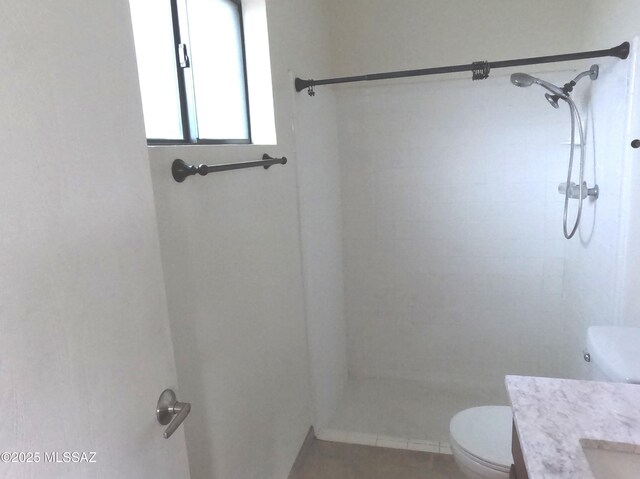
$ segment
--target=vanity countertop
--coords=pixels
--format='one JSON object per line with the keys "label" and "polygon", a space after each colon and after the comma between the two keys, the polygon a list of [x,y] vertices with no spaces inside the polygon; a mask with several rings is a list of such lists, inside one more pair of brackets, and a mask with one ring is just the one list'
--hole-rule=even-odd
{"label": "vanity countertop", "polygon": [[527,470],[530,479],[594,479],[582,448],[583,444],[589,447],[640,453],[640,385],[517,376],[507,376],[505,382],[510,397],[515,423]]}

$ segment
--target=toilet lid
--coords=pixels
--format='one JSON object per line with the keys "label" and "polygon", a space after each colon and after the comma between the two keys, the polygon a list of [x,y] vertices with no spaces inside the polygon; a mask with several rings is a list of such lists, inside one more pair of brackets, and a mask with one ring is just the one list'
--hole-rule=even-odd
{"label": "toilet lid", "polygon": [[455,415],[450,422],[450,432],[452,440],[471,455],[485,462],[505,467],[509,467],[513,462],[511,450],[512,432],[512,415],[511,408],[507,406],[484,406],[464,410]]}

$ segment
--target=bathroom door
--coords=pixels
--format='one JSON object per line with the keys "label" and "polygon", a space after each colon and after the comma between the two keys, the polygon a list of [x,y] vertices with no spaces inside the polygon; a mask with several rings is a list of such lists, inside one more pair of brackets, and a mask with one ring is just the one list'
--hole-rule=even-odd
{"label": "bathroom door", "polygon": [[0,48],[3,58],[0,67],[0,339],[0,478],[189,478],[182,428],[167,441],[162,436],[163,428],[155,420],[156,400],[165,387],[177,389],[179,400],[184,401],[177,386],[160,257],[128,5],[126,0],[102,2],[67,0],[63,6],[50,0],[0,1]]}

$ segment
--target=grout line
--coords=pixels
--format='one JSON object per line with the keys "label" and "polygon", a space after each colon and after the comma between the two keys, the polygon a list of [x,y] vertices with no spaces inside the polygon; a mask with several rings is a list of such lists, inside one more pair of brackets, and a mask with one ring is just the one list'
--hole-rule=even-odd
{"label": "grout line", "polygon": [[441,454],[452,455],[452,453],[450,445],[448,442],[441,441],[439,444],[439,453]]}

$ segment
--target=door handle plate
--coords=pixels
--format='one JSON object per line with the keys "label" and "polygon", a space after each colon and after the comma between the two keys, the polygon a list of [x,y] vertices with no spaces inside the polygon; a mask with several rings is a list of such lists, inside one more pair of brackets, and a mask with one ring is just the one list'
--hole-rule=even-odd
{"label": "door handle plate", "polygon": [[161,425],[166,425],[170,423],[174,415],[173,412],[173,407],[177,400],[174,391],[170,389],[165,389],[161,394],[158,400],[156,414],[158,421]]}

